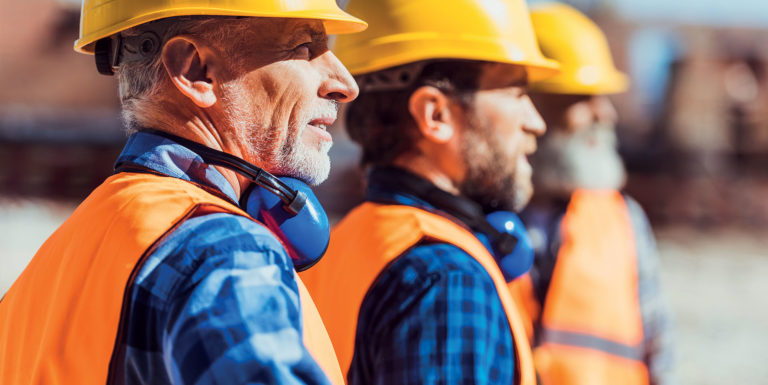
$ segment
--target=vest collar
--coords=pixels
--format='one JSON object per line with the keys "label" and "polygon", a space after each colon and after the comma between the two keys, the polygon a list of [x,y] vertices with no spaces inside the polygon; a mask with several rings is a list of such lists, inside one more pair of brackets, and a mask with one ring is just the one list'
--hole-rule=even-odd
{"label": "vest collar", "polygon": [[[388,182],[392,177],[399,178],[407,178],[416,183],[425,184],[432,184],[428,180],[399,167],[389,166],[372,167],[367,176],[367,180],[366,201],[378,203],[385,203],[402,205],[414,207],[449,218],[450,219],[463,227],[470,229],[470,225],[458,218],[440,209],[434,205],[412,193],[406,191]],[[490,251],[492,249],[489,237],[485,233],[473,230],[470,230],[486,247]]]}

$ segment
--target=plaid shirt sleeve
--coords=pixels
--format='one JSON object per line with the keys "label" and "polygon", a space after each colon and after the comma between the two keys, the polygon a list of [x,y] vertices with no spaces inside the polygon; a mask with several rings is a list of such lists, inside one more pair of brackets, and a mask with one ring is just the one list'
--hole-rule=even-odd
{"label": "plaid shirt sleeve", "polygon": [[507,318],[491,278],[478,262],[462,250],[451,244],[421,244],[400,257],[382,273],[367,294],[361,306],[353,360],[349,375],[349,385],[366,384],[482,384],[513,383],[514,363],[513,342]]}
{"label": "plaid shirt sleeve", "polygon": [[328,380],[303,345],[299,297],[293,265],[278,241],[264,229],[249,220],[230,214],[212,214],[186,221],[161,242],[142,267],[134,283],[130,308],[126,321],[125,362],[121,367],[125,384],[326,384]]}

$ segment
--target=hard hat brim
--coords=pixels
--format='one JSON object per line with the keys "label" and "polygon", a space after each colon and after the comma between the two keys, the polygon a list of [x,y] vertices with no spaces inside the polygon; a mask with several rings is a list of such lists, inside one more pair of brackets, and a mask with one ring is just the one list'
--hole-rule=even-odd
{"label": "hard hat brim", "polygon": [[110,25],[104,28],[93,31],[77,40],[74,45],[74,51],[87,54],[93,54],[95,42],[100,39],[139,25],[164,18],[180,16],[232,16],[310,19],[319,20],[323,22],[327,34],[341,34],[359,32],[364,30],[369,26],[366,22],[340,10],[307,10],[287,12],[250,12],[226,9],[214,9],[198,7],[194,8],[165,9],[160,11],[149,13],[129,19],[121,23]]}
{"label": "hard hat brim", "polygon": [[[506,43],[496,40],[477,38],[452,36],[448,37],[407,36],[400,40],[391,41],[375,40],[371,41],[364,47],[346,47],[338,45],[333,49],[351,73],[356,76],[378,71],[405,64],[428,60],[468,60],[492,62],[523,66],[527,69],[529,82],[534,82],[557,75],[560,71],[559,63],[540,55],[525,55],[524,50]],[[358,52],[355,61],[344,61],[347,56],[343,53],[352,49]],[[363,51],[368,52],[368,55],[358,54]]]}
{"label": "hard hat brim", "polygon": [[529,88],[533,92],[559,94],[582,95],[604,95],[617,94],[625,92],[629,89],[631,83],[627,75],[618,71],[614,71],[602,75],[598,81],[591,83],[585,83],[574,77],[564,73],[548,79],[531,84]]}

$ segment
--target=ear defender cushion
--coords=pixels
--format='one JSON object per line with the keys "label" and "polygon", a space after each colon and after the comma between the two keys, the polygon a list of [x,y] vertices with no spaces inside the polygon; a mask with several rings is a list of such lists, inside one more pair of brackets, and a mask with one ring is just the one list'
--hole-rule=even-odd
{"label": "ear defender cushion", "polygon": [[285,245],[297,271],[306,270],[318,262],[328,248],[330,237],[330,228],[327,215],[311,188],[304,182],[298,179],[289,177],[278,177],[282,182],[290,188],[303,194],[306,198],[306,202],[299,212],[293,215],[284,206],[283,202],[275,193],[255,184],[245,192],[245,199],[240,201],[245,203],[244,209],[247,213],[264,224],[278,236]]}
{"label": "ear defender cushion", "polygon": [[486,217],[488,223],[501,233],[499,237],[514,237],[516,240],[513,247],[503,247],[512,244],[512,242],[505,242],[504,239],[496,239],[500,246],[494,246],[494,255],[503,274],[508,282],[523,275],[529,271],[533,264],[535,254],[531,239],[523,223],[517,215],[511,212],[505,211],[499,211],[488,214]]}

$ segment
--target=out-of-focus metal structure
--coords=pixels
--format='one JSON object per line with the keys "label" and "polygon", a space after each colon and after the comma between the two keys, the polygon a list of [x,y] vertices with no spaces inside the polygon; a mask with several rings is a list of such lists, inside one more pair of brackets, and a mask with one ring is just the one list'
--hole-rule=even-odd
{"label": "out-of-focus metal structure", "polygon": [[[10,38],[0,40],[0,110],[0,195],[15,197],[37,197],[70,200],[79,200],[111,173],[111,167],[125,139],[120,123],[115,79],[97,76],[92,58],[76,54],[71,47],[78,34],[79,2],[58,0],[36,0],[14,1],[0,0],[0,33]],[[30,15],[34,15],[34,22],[30,22]]]}

